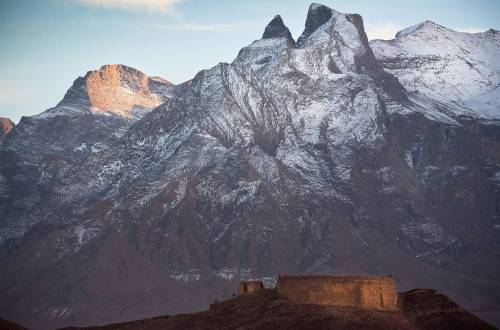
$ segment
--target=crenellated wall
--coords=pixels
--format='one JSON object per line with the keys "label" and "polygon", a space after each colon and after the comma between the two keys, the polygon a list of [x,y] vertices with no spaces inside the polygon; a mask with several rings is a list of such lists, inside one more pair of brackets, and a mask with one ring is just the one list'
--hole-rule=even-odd
{"label": "crenellated wall", "polygon": [[304,303],[353,307],[391,311],[397,310],[397,294],[394,280],[390,277],[363,277],[341,276],[326,276],[317,275],[313,276],[278,276],[277,289],[280,294],[295,302]]}

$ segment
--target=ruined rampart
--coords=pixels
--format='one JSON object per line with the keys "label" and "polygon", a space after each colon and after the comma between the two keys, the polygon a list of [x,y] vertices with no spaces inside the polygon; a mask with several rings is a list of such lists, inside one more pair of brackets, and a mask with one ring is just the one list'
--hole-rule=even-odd
{"label": "ruined rampart", "polygon": [[397,295],[394,280],[390,277],[363,277],[341,276],[278,276],[277,289],[280,294],[295,302],[304,303],[353,307],[391,311],[397,310]]}

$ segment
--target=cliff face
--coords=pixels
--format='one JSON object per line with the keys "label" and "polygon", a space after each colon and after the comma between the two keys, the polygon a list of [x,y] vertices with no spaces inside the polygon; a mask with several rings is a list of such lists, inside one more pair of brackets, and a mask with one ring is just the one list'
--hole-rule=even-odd
{"label": "cliff face", "polygon": [[115,116],[134,121],[140,118],[160,104],[167,100],[171,83],[161,78],[148,76],[140,71],[123,65],[104,65],[98,70],[90,71],[83,77],[78,77],[63,99],[57,106],[42,113],[34,118],[48,118],[60,115],[76,115],[89,114]]}
{"label": "cliff face", "polygon": [[6,137],[9,132],[14,128],[15,124],[8,118],[0,117],[0,144],[2,144]]}
{"label": "cliff face", "polygon": [[87,75],[86,80],[87,88],[92,112],[100,112],[118,114],[126,118],[140,117],[166,100],[166,94],[168,87],[172,85],[169,81],[152,78],[137,70],[121,65],[107,65],[98,70],[92,72]]}
{"label": "cliff face", "polygon": [[[408,91],[387,69],[367,40],[361,16],[341,13],[322,5],[311,5],[303,34],[293,43],[281,19],[273,19],[264,37],[243,48],[232,63],[222,63],[198,73],[189,83],[168,87],[166,101],[137,120],[92,110],[91,99],[107,110],[114,105],[99,98],[105,94],[90,97],[86,78],[78,79],[59,105],[38,116],[22,119],[1,148],[0,171],[0,294],[0,312],[9,319],[26,321],[28,326],[51,328],[74,324],[105,323],[203,309],[215,298],[228,296],[240,280],[257,279],[274,284],[276,273],[303,274],[311,273],[392,275],[401,288],[425,287],[438,288],[472,310],[500,310],[500,234],[500,127],[497,119],[479,117],[476,110],[426,93]],[[86,76],[105,88],[125,87],[140,96],[153,92],[152,79],[119,69]],[[134,102],[124,98],[126,110]]]}

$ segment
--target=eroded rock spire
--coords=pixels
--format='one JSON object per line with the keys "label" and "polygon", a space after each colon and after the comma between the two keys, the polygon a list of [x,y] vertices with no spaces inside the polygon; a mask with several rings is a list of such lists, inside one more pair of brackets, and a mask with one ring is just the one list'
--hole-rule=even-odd
{"label": "eroded rock spire", "polygon": [[291,42],[295,42],[289,30],[285,25],[280,15],[276,15],[269,23],[266,27],[262,37],[263,39],[280,38],[284,37],[291,41]]}
{"label": "eroded rock spire", "polygon": [[322,25],[326,23],[332,17],[333,13],[332,9],[324,5],[314,3],[310,5],[307,16],[304,30],[302,34],[298,40],[306,38]]}

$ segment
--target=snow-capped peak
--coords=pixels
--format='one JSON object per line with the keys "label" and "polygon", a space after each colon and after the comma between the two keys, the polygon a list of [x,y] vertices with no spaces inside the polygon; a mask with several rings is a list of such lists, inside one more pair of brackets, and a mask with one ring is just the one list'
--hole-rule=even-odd
{"label": "snow-capped peak", "polygon": [[424,22],[411,26],[396,33],[396,38],[402,37],[413,33],[417,31],[427,30],[428,31],[445,30],[452,31],[432,21],[428,20],[424,21]]}
{"label": "snow-capped peak", "polygon": [[490,30],[480,33],[468,33],[455,31],[430,21],[426,21],[398,32],[395,39],[387,41],[381,40],[373,40],[369,43],[377,58],[387,70],[397,77],[403,85],[410,91],[417,91],[442,100],[449,101],[472,108],[472,114],[487,119],[500,119],[500,112],[498,108],[500,97],[500,39],[496,31]]}

